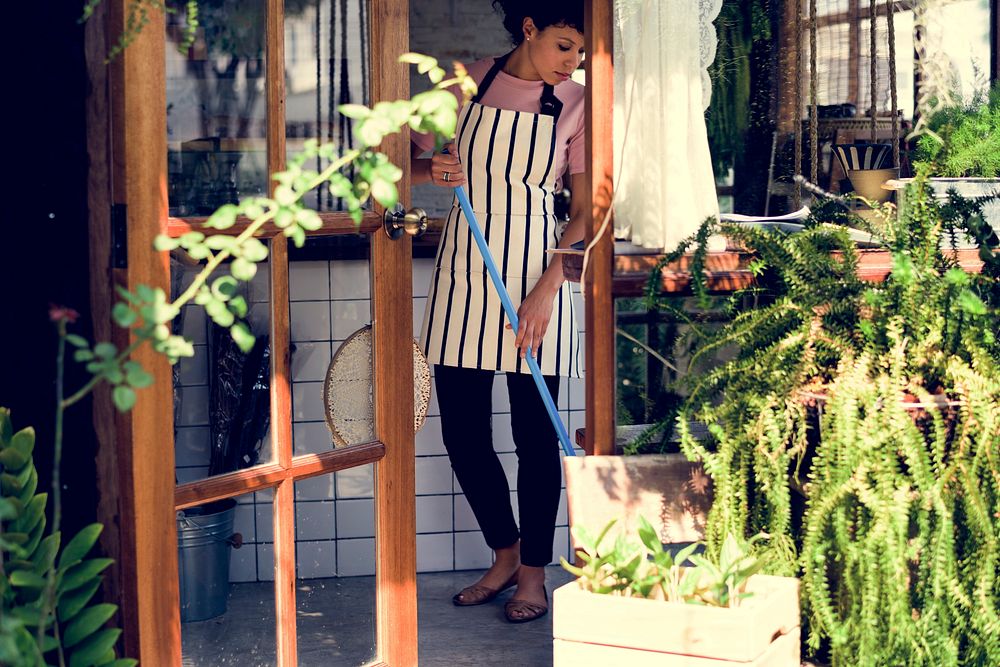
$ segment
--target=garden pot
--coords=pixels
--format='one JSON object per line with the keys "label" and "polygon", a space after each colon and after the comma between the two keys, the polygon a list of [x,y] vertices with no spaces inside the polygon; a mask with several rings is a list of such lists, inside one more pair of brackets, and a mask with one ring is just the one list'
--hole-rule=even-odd
{"label": "garden pot", "polygon": [[847,174],[856,193],[861,196],[872,201],[883,202],[888,201],[892,194],[892,190],[883,188],[883,184],[890,180],[897,179],[899,174],[898,168],[890,168],[888,169],[863,169],[849,170]]}
{"label": "garden pot", "polygon": [[184,510],[177,512],[179,581],[180,587],[180,613],[182,622],[206,620],[226,613],[228,600],[230,560],[230,547],[237,548],[242,544],[242,537],[233,531],[233,525],[236,502],[230,498],[217,502]]}
{"label": "garden pot", "polygon": [[[948,191],[954,188],[962,197],[972,198],[985,196],[1000,192],[1000,178],[954,178],[932,177],[927,180],[936,197],[940,200],[946,200]],[[988,203],[983,207],[984,219],[993,229],[996,234],[1000,237],[1000,198]],[[902,189],[897,192],[897,202],[902,205],[905,193]],[[898,181],[901,186],[911,183],[914,179],[905,178]]]}
{"label": "garden pot", "polygon": [[632,667],[720,667],[740,665],[756,667],[800,667],[800,656],[798,579],[755,574],[748,581],[748,589],[755,593],[737,608],[723,608],[658,600],[597,594],[583,590],[575,580],[555,590],[553,598],[553,667],[625,665]]}
{"label": "garden pot", "polygon": [[597,530],[613,519],[618,519],[610,534],[615,535],[623,531],[635,534],[639,516],[644,516],[656,529],[664,544],[700,541],[704,536],[705,521],[712,502],[711,480],[700,463],[689,462],[682,454],[654,454],[656,455],[566,457],[564,463],[570,525],[582,525]]}

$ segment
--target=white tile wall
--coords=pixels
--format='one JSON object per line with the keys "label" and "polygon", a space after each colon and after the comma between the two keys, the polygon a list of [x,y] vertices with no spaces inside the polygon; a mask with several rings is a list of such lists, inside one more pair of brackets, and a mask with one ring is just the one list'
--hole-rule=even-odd
{"label": "white tile wall", "polygon": [[351,539],[337,540],[337,576],[350,576],[371,575],[375,574],[375,540],[371,538]]}
{"label": "white tile wall", "polygon": [[292,378],[293,382],[324,381],[332,355],[330,342],[323,341],[311,343],[303,342],[297,343],[291,357]]}
{"label": "white tile wall", "polygon": [[[323,417],[322,386],[327,367],[341,340],[371,321],[370,286],[367,260],[292,262],[289,275],[292,352],[293,446],[296,455],[329,451],[333,445]],[[374,467],[369,465],[298,481],[295,486],[298,577],[305,578],[374,574]],[[492,551],[487,547],[470,508],[455,479],[441,439],[440,418],[436,397],[433,392],[424,428],[416,436],[416,492],[418,571],[481,569],[492,564]],[[183,413],[178,420],[176,440],[177,474],[180,482],[205,477],[209,448],[206,335],[206,322],[200,307],[185,310],[184,332],[199,345],[199,355],[181,366]],[[232,552],[231,577],[233,581],[273,580],[272,491],[265,490],[239,498],[234,528],[244,536],[245,546]],[[517,513],[516,466],[505,377],[500,373],[493,384],[493,440],[509,480],[513,510]],[[557,405],[570,433],[583,426],[583,381],[563,380]],[[264,266],[248,288],[253,326],[266,328],[269,318],[269,277]],[[417,259],[413,266],[414,335],[418,337],[433,260]],[[560,502],[553,558],[569,553],[565,497]],[[576,293],[577,305],[582,306],[582,298]],[[261,456],[269,461],[269,451]]]}
{"label": "white tile wall", "polygon": [[327,541],[303,541],[297,536],[296,546],[297,576],[301,579],[310,579],[336,576],[337,572],[336,542],[331,540]]}
{"label": "white tile wall", "polygon": [[317,501],[312,502],[296,502],[296,540],[334,540],[337,536],[337,527],[335,505],[332,501]]}
{"label": "white tile wall", "polygon": [[486,543],[481,532],[455,532],[454,537],[454,565],[456,570],[475,569],[484,569],[490,567],[493,561],[492,551]]}
{"label": "white tile wall", "polygon": [[417,549],[417,572],[424,572],[454,570],[453,537],[451,533],[423,534],[418,533],[416,537]]}

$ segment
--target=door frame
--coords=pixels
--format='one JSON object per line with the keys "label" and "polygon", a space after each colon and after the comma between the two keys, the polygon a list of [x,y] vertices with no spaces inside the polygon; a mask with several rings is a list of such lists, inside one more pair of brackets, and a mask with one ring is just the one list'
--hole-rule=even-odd
{"label": "door frame", "polygon": [[[376,665],[405,666],[417,664],[415,498],[412,387],[391,379],[412,376],[412,272],[398,269],[411,266],[412,248],[409,236],[393,241],[380,231],[381,210],[365,216],[360,231],[371,232],[374,407],[377,442],[322,454],[292,457],[287,242],[281,234],[271,236],[271,327],[272,354],[271,416],[274,463],[175,488],[174,472],[172,373],[166,359],[145,346],[133,356],[155,377],[153,385],[139,393],[134,410],[123,415],[113,412],[107,391],[95,396],[94,419],[99,434],[99,519],[107,526],[101,546],[117,560],[105,593],[120,603],[124,653],[147,665],[181,665],[181,639],[175,510],[214,498],[230,497],[260,488],[273,488],[277,664],[282,667],[296,665],[294,481],[368,462],[375,463],[376,603]],[[97,338],[128,344],[127,333],[110,324],[115,284],[134,289],[139,283],[169,291],[169,255],[153,250],[153,239],[160,233],[182,234],[188,223],[168,218],[164,15],[156,10],[135,40],[109,65],[103,60],[122,30],[131,0],[107,0],[87,26],[87,65],[92,87],[87,106],[91,199],[92,304]],[[368,0],[371,103],[409,96],[409,69],[396,59],[408,49],[408,0]],[[285,168],[283,0],[266,0],[268,110],[267,145],[270,172]],[[404,171],[399,191],[409,193],[409,134],[405,131],[387,138],[380,149]],[[359,232],[343,213],[325,213],[322,233]],[[108,251],[117,244],[123,253]]]}

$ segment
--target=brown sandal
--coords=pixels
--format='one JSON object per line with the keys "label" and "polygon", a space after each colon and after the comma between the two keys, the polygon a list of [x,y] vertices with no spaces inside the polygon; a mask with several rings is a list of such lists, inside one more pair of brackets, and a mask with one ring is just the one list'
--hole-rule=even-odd
{"label": "brown sandal", "polygon": [[[523,623],[533,621],[544,616],[548,611],[548,606],[545,606],[525,600],[517,599],[511,599],[505,604],[504,611],[507,621],[511,623]],[[548,602],[547,593],[543,586],[543,592],[545,595],[546,602]]]}
{"label": "brown sandal", "polygon": [[475,606],[485,604],[492,601],[502,592],[516,585],[517,581],[517,571],[515,571],[507,581],[499,589],[492,589],[478,584],[470,585],[452,597],[453,604],[457,606]]}

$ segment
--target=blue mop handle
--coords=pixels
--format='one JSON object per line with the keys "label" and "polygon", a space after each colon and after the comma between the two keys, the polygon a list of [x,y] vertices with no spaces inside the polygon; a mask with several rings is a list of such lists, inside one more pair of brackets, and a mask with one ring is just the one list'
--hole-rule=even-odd
{"label": "blue mop handle", "polygon": [[[454,188],[459,202],[481,254],[507,316],[516,335],[519,323],[516,311],[511,301],[507,290],[500,276],[471,206],[468,196],[463,185]],[[526,355],[526,362],[554,427],[557,432],[562,447],[566,456],[576,456],[572,446],[566,429],[558,414],[555,404],[544,380],[533,351],[529,348]]]}

